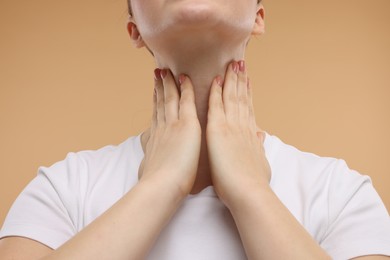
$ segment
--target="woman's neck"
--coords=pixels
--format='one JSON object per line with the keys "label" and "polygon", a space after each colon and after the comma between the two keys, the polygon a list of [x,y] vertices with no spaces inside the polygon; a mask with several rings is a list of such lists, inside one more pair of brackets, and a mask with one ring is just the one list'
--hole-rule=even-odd
{"label": "woman's neck", "polygon": [[[221,2],[208,1],[168,1],[160,6],[155,5],[141,4],[147,2],[136,1],[137,5],[133,6],[135,12],[134,19],[137,23],[142,40],[135,34],[133,38],[137,38],[136,42],[140,47],[144,43],[154,54],[157,67],[170,69],[177,81],[180,74],[187,74],[193,83],[196,109],[202,132],[202,136],[200,156],[198,167],[198,174],[193,189],[190,193],[195,193],[212,184],[207,151],[206,134],[209,97],[211,85],[215,77],[219,75],[224,78],[227,66],[234,60],[243,60],[246,47],[251,35],[260,34],[263,27],[263,16],[259,15],[262,8],[254,0],[251,4],[238,2],[228,7]],[[157,11],[156,7],[162,9]]]}
{"label": "woman's neck", "polygon": [[[229,63],[234,60],[243,60],[245,49],[245,45],[233,48],[230,46],[216,45],[214,49],[209,46],[203,48],[192,45],[192,47],[182,51],[178,50],[173,50],[166,55],[162,54],[155,55],[157,65],[161,68],[167,68],[171,70],[177,81],[180,74],[184,74],[188,75],[192,82],[194,87],[195,101],[198,117],[203,132],[205,132],[207,124],[208,103],[211,84],[215,77],[219,75],[224,78],[226,69]],[[188,46],[186,43],[184,46]]]}
{"label": "woman's neck", "polygon": [[[209,94],[212,82],[216,76],[220,76],[224,78],[227,67],[232,60],[243,60],[246,44],[241,39],[240,44],[233,45],[231,41],[230,44],[223,43],[217,44],[201,44],[197,45],[192,42],[185,42],[180,45],[176,44],[176,49],[165,52],[161,51],[154,54],[158,68],[167,68],[171,70],[177,82],[180,74],[185,74],[189,76],[193,84],[195,97],[195,102],[198,118],[201,126],[202,132],[201,150],[199,159],[197,176],[191,193],[194,194],[199,192],[208,186],[212,185],[211,175],[208,156],[206,138],[206,134]],[[150,133],[148,129],[142,137],[143,147],[145,148]],[[206,47],[196,47],[198,46],[208,46]],[[186,48],[179,48],[183,46]]]}

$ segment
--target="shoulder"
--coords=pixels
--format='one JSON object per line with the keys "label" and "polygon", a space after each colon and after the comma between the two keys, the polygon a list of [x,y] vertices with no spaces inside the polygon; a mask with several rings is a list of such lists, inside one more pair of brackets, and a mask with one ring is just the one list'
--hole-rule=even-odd
{"label": "shoulder", "polygon": [[137,173],[140,161],[143,156],[139,141],[139,136],[133,136],[118,145],[109,145],[96,150],[87,150],[69,153],[64,160],[55,163],[49,167],[40,167],[37,176],[29,183],[18,197],[10,209],[0,233],[0,237],[13,236],[26,237],[38,241],[52,248],[56,248],[83,228],[114,204],[118,200],[136,183],[138,178]]}
{"label": "shoulder", "polygon": [[343,159],[325,156],[320,156],[314,153],[301,150],[292,145],[283,142],[278,136],[267,134],[266,140],[264,145],[265,147],[267,157],[273,171],[273,181],[278,182],[281,180],[291,179],[295,181],[304,182],[313,182],[318,183],[318,181],[328,181],[336,174],[339,178],[354,179],[358,179],[363,180],[368,178],[368,176],[363,177],[363,175],[349,168],[347,164]]}
{"label": "shoulder", "polygon": [[330,201],[334,201],[338,202],[331,205],[333,210],[337,210],[365,185],[372,186],[371,180],[369,176],[361,173],[349,167],[345,160],[339,158],[319,156],[313,153],[300,150],[293,146],[285,143],[276,136],[269,135],[266,149],[268,149],[268,155],[272,171],[271,186],[283,197],[288,201],[295,197],[291,195],[296,195],[296,200],[317,203],[324,208],[329,206]]}
{"label": "shoulder", "polygon": [[389,247],[390,239],[390,221],[388,213],[381,199],[372,184],[370,177],[350,168],[345,160],[332,157],[322,157],[309,152],[302,151],[291,145],[286,144],[277,137],[270,135],[265,147],[272,171],[271,186],[280,199],[296,218],[326,251],[330,253],[334,259],[348,259],[360,255],[381,254],[390,255]]}
{"label": "shoulder", "polygon": [[[100,212],[104,210],[121,197],[137,182],[138,176],[138,168],[143,156],[143,152],[139,140],[140,136],[133,136],[118,145],[108,145],[96,150],[86,150],[68,153],[65,159],[56,163],[49,167],[39,167],[38,174],[34,181],[39,182],[41,186],[45,186],[56,191],[56,192],[63,202],[66,208],[87,207],[86,203],[90,205],[102,205],[102,209],[98,206],[90,210]],[[108,200],[103,204],[102,200]]]}
{"label": "shoulder", "polygon": [[107,174],[113,175],[133,165],[137,165],[143,157],[143,153],[142,148],[140,148],[139,140],[140,136],[132,136],[121,143],[117,145],[107,145],[95,150],[84,150],[76,152],[69,152],[63,160],[59,161],[48,167],[44,166],[39,167],[37,176],[42,175],[46,178],[53,180],[54,182],[58,181],[62,183],[82,178],[92,179],[101,177]]}
{"label": "shoulder", "polygon": [[142,157],[139,147],[139,140],[140,136],[132,136],[127,139],[121,143],[117,145],[107,145],[98,149],[94,150],[83,150],[75,152],[69,152],[64,159],[59,161],[48,167],[43,166],[39,169],[43,171],[52,170],[60,170],[65,168],[71,170],[76,166],[82,166],[83,163],[88,167],[92,167],[96,165],[101,165],[108,164],[111,162],[119,162],[124,159],[133,160],[140,159],[138,158]]}

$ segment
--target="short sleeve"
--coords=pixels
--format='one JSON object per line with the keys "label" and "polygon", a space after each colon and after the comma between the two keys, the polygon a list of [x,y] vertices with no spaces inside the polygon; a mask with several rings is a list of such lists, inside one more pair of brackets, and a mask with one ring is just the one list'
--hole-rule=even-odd
{"label": "short sleeve", "polygon": [[339,160],[334,170],[331,183],[329,190],[328,209],[328,217],[329,221],[327,231],[323,239],[320,244],[334,259],[349,259],[355,257],[367,255],[390,255],[390,217],[380,197],[374,188],[369,177],[361,175],[355,171],[348,168],[347,164],[343,160]]}
{"label": "short sleeve", "polygon": [[69,198],[62,197],[59,187],[68,191],[69,194],[73,194],[72,189],[74,189],[74,181],[67,173],[72,160],[68,156],[67,160],[59,162],[49,168],[41,167],[38,172],[38,174],[25,188],[14,202],[6,218],[0,233],[0,238],[11,236],[19,236],[29,238],[40,242],[53,249],[57,248],[69,239],[76,234],[76,229],[69,210],[73,208],[64,204],[69,204]]}

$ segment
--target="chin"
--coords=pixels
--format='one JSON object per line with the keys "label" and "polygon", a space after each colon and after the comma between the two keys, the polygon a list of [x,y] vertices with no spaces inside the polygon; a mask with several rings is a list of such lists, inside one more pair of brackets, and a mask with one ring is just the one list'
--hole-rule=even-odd
{"label": "chin", "polygon": [[[183,49],[188,48],[192,48],[206,46],[216,46],[228,42],[244,42],[249,37],[253,26],[253,22],[244,22],[251,21],[251,17],[246,17],[240,20],[240,15],[236,12],[232,12],[232,8],[224,8],[221,3],[226,1],[210,0],[178,0],[173,2],[164,11],[156,22],[148,34],[144,34],[144,39],[149,47],[154,51],[159,52],[159,50],[169,47],[175,42],[175,46],[183,46]],[[159,19],[160,23],[157,22]]]}
{"label": "chin", "polygon": [[190,1],[186,0],[188,1],[183,1],[183,3],[177,6],[173,16],[175,20],[174,22],[180,24],[186,25],[186,26],[190,25],[199,26],[206,25],[210,26],[217,23],[222,19],[221,14],[218,10],[217,6],[212,1],[208,0],[204,1]]}

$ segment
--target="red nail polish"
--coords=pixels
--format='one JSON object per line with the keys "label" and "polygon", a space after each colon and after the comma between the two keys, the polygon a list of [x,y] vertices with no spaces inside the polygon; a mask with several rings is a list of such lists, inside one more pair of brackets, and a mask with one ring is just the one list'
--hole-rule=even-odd
{"label": "red nail polish", "polygon": [[165,78],[167,74],[167,70],[166,69],[162,69],[160,72],[160,75],[163,80]]}
{"label": "red nail polish", "polygon": [[186,76],[182,74],[179,76],[179,83],[182,84],[184,84],[182,83],[186,80]]}
{"label": "red nail polish", "polygon": [[245,72],[245,66],[246,68],[245,63],[245,61],[241,60],[240,62],[239,60],[239,69],[241,72]]}
{"label": "red nail polish", "polygon": [[239,71],[239,65],[236,61],[232,63],[234,64],[232,65],[233,67],[233,71],[236,73],[240,72]]}
{"label": "red nail polish", "polygon": [[154,76],[155,80],[157,80],[161,79],[161,70],[158,68],[157,67],[154,71]]}
{"label": "red nail polish", "polygon": [[216,79],[217,84],[222,87],[222,80],[221,76],[217,76]]}

